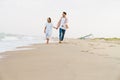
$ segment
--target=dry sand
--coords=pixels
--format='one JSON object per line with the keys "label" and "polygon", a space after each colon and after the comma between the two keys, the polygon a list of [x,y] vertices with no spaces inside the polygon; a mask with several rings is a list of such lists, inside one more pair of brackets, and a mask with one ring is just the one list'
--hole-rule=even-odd
{"label": "dry sand", "polygon": [[92,40],[84,40],[70,39],[61,44],[55,43],[47,45],[45,44],[35,44],[31,46],[25,47],[22,48],[32,48],[29,50],[21,50],[8,52],[1,54],[4,58],[0,59],[0,80],[120,80],[120,41],[115,41],[109,42],[111,41]]}

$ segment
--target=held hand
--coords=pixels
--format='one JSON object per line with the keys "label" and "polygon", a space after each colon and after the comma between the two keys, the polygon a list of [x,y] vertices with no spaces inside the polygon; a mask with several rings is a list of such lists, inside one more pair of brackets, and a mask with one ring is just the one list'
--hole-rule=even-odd
{"label": "held hand", "polygon": [[57,30],[59,28],[56,27],[52,27]]}
{"label": "held hand", "polygon": [[57,27],[56,30],[58,29]]}
{"label": "held hand", "polygon": [[55,29],[56,29],[56,27],[52,27]]}

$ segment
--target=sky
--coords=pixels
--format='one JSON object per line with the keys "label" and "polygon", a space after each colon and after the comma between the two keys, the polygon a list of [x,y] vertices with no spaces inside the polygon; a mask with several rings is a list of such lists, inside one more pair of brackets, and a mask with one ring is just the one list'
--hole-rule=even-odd
{"label": "sky", "polygon": [[[66,32],[66,37],[75,38],[90,34],[93,34],[94,37],[120,37],[120,0],[0,0],[0,34],[1,32],[8,33],[16,34],[35,35],[39,35],[44,36],[43,29],[44,31],[44,26],[48,17],[51,17],[52,19],[52,23],[53,23],[55,27],[60,18],[63,11],[66,11],[67,13],[68,20],[69,24],[69,28]],[[58,35],[58,30],[53,29],[53,35],[51,36],[57,37]]]}

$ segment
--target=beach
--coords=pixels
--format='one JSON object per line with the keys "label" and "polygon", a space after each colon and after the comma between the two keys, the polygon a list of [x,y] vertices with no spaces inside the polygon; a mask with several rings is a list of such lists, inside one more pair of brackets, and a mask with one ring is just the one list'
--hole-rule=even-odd
{"label": "beach", "polygon": [[[2,57],[4,57],[0,59],[0,80],[120,80],[120,40],[111,40],[113,41],[105,40],[89,40],[71,39],[67,39],[61,44],[57,43],[43,44],[35,44],[28,46],[19,47],[18,49],[22,49],[24,50],[9,51],[1,54]],[[24,48],[27,48],[25,51]]]}

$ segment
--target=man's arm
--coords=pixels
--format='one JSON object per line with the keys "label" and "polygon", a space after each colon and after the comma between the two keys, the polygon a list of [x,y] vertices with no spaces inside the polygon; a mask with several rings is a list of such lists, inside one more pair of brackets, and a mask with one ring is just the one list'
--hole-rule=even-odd
{"label": "man's arm", "polygon": [[60,26],[61,19],[60,19],[57,25],[56,29],[58,29]]}
{"label": "man's arm", "polygon": [[70,28],[69,27],[67,23],[66,25],[66,29]]}
{"label": "man's arm", "polygon": [[65,26],[67,30],[69,28],[68,23],[68,19],[66,17]]}

